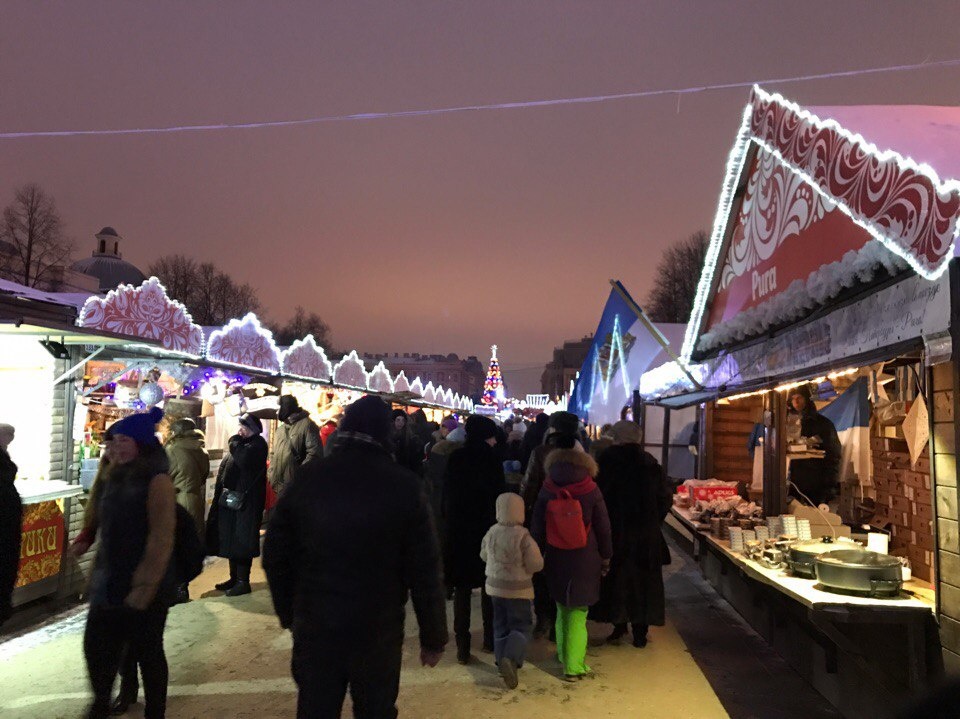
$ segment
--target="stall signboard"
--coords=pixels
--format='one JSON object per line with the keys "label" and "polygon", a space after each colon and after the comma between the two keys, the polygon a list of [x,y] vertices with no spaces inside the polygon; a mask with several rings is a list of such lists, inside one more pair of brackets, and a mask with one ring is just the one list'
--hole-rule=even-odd
{"label": "stall signboard", "polygon": [[64,516],[56,500],[25,505],[24,509],[19,568],[15,587],[25,586],[56,575],[60,572],[65,539]]}
{"label": "stall signboard", "polygon": [[769,378],[800,374],[816,367],[837,366],[849,359],[944,332],[949,328],[950,312],[949,275],[944,275],[934,281],[913,276],[836,310],[829,315],[789,329],[776,336],[739,349],[723,352],[704,363],[704,385],[715,388],[729,387],[763,381]]}

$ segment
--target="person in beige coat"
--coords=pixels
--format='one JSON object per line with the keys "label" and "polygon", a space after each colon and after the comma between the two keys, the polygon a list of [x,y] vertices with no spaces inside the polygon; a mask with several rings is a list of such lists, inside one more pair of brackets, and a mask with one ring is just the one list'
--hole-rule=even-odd
{"label": "person in beige coat", "polygon": [[486,564],[486,592],[492,599],[494,619],[494,652],[501,675],[508,688],[513,689],[518,685],[517,671],[523,664],[527,645],[532,633],[532,603],[534,596],[532,576],[543,569],[544,561],[538,546],[524,525],[524,502],[520,496],[511,492],[500,494],[496,501],[497,524],[490,528],[481,543],[481,558]]}
{"label": "person in beige coat", "polygon": [[[209,456],[205,448],[205,438],[192,419],[182,417],[171,424],[171,434],[164,447],[169,463],[169,474],[173,481],[177,502],[187,510],[193,519],[199,537],[204,537],[206,481],[210,470]],[[183,582],[177,586],[175,603],[189,602],[188,584]]]}

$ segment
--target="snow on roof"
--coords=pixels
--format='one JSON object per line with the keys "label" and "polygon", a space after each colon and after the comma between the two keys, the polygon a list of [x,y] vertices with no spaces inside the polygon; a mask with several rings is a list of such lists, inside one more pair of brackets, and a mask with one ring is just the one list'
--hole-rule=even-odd
{"label": "snow on roof", "polygon": [[28,299],[71,307],[79,309],[86,301],[90,297],[90,293],[68,293],[43,291],[7,280],[0,279],[0,293],[10,294]]}

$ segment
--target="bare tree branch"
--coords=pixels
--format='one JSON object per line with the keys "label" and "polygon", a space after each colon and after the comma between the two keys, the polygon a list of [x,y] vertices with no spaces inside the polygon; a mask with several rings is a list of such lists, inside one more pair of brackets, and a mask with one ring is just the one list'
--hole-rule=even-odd
{"label": "bare tree branch", "polygon": [[687,323],[690,317],[709,241],[707,234],[700,230],[683,241],[666,249],[659,262],[654,280],[654,285],[648,297],[645,309],[652,320],[658,322]]}
{"label": "bare tree branch", "polygon": [[17,189],[12,203],[3,210],[3,219],[0,225],[0,239],[13,247],[12,259],[0,267],[0,276],[33,287],[41,285],[49,286],[55,283],[57,270],[69,264],[73,251],[73,244],[63,235],[62,224],[54,200],[37,183],[30,183]]}

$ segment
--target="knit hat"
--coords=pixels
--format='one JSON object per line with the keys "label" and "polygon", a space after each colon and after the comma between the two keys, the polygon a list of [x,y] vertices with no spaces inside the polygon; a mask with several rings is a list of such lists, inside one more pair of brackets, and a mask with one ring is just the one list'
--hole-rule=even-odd
{"label": "knit hat", "polygon": [[452,416],[448,416],[441,421],[441,427],[446,429],[451,432],[459,426],[459,422],[456,418]]}
{"label": "knit hat", "polygon": [[301,409],[298,401],[296,397],[292,395],[282,395],[279,400],[278,418],[280,421],[284,421],[294,413]]}
{"label": "knit hat", "polygon": [[196,423],[191,418],[180,418],[173,422],[170,428],[173,435],[178,436],[190,433],[197,429]]}
{"label": "knit hat", "polygon": [[389,437],[393,421],[393,416],[389,407],[385,402],[377,397],[368,395],[354,402],[347,408],[343,419],[339,427],[339,431],[345,433],[361,433],[369,436],[381,443],[386,443]]}
{"label": "knit hat", "polygon": [[260,419],[254,415],[247,413],[240,416],[239,423],[255,434],[262,434],[263,428]]}
{"label": "knit hat", "polygon": [[576,434],[579,430],[579,418],[575,414],[561,410],[550,415],[549,426],[557,432],[563,434]]}
{"label": "knit hat", "polygon": [[630,421],[622,420],[615,423],[610,430],[610,435],[616,444],[641,444],[642,432],[640,425]]}
{"label": "knit hat", "polygon": [[461,443],[465,442],[466,436],[466,432],[465,428],[461,425],[454,429],[447,435],[446,440],[453,443]]}
{"label": "knit hat", "polygon": [[480,415],[471,415],[467,420],[465,424],[465,428],[468,441],[475,442],[473,441],[482,442],[490,438],[496,437],[498,433],[498,429],[495,423],[490,418]]}
{"label": "knit hat", "polygon": [[131,415],[114,423],[107,431],[108,438],[120,435],[127,436],[141,445],[153,444],[158,442],[155,432],[156,425],[163,417],[163,410],[157,407],[153,407],[149,411]]}

